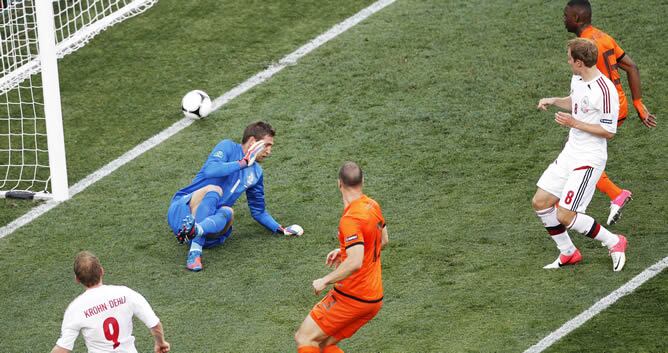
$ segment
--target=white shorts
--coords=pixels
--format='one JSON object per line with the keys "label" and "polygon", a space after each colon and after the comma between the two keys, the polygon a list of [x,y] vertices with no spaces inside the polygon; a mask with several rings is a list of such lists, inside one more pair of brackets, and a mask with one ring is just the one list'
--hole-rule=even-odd
{"label": "white shorts", "polygon": [[566,209],[580,213],[585,213],[586,209],[592,198],[596,189],[596,185],[603,171],[603,168],[594,167],[571,162],[566,162],[562,159],[557,159],[546,169],[537,183],[538,187],[559,198],[559,206]]}

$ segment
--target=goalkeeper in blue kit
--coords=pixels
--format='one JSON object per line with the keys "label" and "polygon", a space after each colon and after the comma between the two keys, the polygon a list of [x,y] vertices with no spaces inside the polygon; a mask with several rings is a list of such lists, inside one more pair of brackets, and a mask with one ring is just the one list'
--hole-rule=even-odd
{"label": "goalkeeper in blue kit", "polygon": [[246,126],[241,144],[226,139],[218,143],[209,155],[203,166],[189,185],[176,192],[171,201],[167,216],[168,222],[179,243],[190,243],[186,266],[191,271],[202,271],[202,250],[220,245],[232,234],[233,206],[237,199],[245,192],[252,217],[270,231],[281,234],[298,236],[303,233],[303,229],[297,225],[284,228],[265,210],[263,171],[259,163],[271,154],[275,132],[271,125],[265,122],[259,121]]}

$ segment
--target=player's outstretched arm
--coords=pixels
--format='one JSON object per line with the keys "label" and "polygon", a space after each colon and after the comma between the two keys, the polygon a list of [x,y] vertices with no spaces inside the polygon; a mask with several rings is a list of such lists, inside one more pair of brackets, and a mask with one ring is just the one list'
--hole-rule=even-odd
{"label": "player's outstretched arm", "polygon": [[619,67],[623,69],[627,74],[627,78],[631,90],[634,108],[635,108],[643,124],[649,128],[656,127],[656,117],[652,114],[649,111],[643,103],[642,100],[641,81],[638,67],[629,55],[624,55],[624,56],[619,63]]}
{"label": "player's outstretched arm", "polygon": [[150,329],[151,333],[154,338],[154,353],[166,353],[170,351],[170,345],[164,338],[163,327],[159,321],[157,325]]}
{"label": "player's outstretched arm", "polygon": [[55,345],[52,350],[51,353],[70,353],[71,351],[61,347],[57,345]]}
{"label": "player's outstretched arm", "polygon": [[280,225],[269,213],[266,209],[264,191],[263,175],[261,175],[257,183],[246,190],[247,202],[253,219],[272,232],[278,232]]}
{"label": "player's outstretched arm", "polygon": [[296,224],[286,227],[281,226],[269,213],[266,209],[265,204],[263,174],[256,184],[246,190],[248,205],[251,212],[251,216],[259,223],[269,230],[276,233],[297,237],[302,235],[304,231],[302,227]]}
{"label": "player's outstretched arm", "polygon": [[565,97],[557,97],[543,98],[538,101],[537,109],[545,111],[549,106],[554,105],[558,107],[567,111],[571,111],[571,96]]}
{"label": "player's outstretched arm", "polygon": [[351,246],[346,251],[347,257],[337,268],[324,277],[314,280],[312,284],[314,291],[316,295],[320,294],[328,285],[338,282],[348,277],[360,269],[363,263],[364,252],[364,248],[363,244],[359,244],[363,246]]}

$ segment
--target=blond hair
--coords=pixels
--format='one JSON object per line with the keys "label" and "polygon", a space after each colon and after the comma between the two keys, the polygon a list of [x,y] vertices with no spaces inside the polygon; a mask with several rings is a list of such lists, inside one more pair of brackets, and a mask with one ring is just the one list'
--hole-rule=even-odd
{"label": "blond hair", "polygon": [[589,68],[593,67],[596,63],[598,58],[598,50],[596,44],[592,40],[584,38],[575,38],[568,41],[568,47],[570,50],[570,55],[574,61],[578,60],[582,61],[585,66]]}
{"label": "blond hair", "polygon": [[91,287],[100,283],[103,271],[99,259],[92,253],[88,251],[81,251],[76,257],[74,263],[74,272],[78,281],[86,287]]}

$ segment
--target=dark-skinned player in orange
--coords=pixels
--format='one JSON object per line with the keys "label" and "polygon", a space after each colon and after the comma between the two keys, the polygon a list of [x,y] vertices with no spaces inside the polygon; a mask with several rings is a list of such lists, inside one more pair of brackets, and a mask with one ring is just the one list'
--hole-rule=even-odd
{"label": "dark-skinned player in orange", "polygon": [[[592,12],[591,5],[588,0],[570,0],[564,10],[564,25],[569,32],[574,33],[579,37],[590,39],[596,43],[598,50],[597,68],[614,83],[619,96],[620,104],[618,122],[618,127],[623,124],[628,115],[627,100],[621,82],[621,78],[618,69],[620,68],[626,72],[634,106],[642,123],[649,128],[656,127],[656,117],[648,111],[642,101],[640,74],[637,66],[631,58],[616,42],[611,36],[595,27],[591,23]],[[615,185],[609,178],[604,171],[597,184],[597,190],[606,193],[611,200],[609,216],[607,220],[608,226],[615,223],[620,219],[622,209],[631,199],[632,193]]]}

